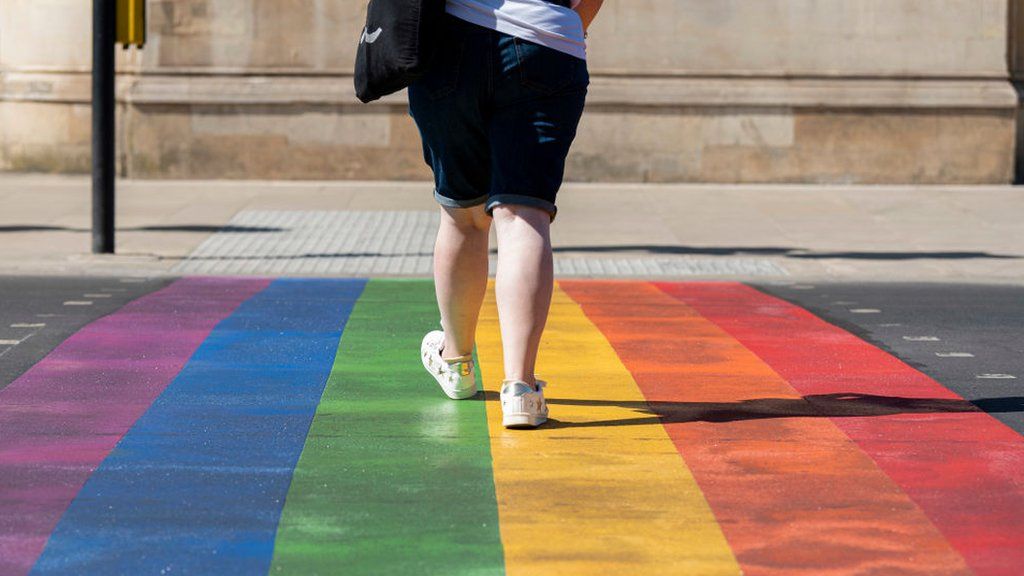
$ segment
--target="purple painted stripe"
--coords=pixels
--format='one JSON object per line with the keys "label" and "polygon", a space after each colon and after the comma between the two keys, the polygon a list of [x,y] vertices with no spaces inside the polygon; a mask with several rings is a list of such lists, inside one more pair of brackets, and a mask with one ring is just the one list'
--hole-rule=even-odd
{"label": "purple painted stripe", "polygon": [[86,480],[165,387],[170,383],[214,327],[246,300],[269,285],[270,279],[195,277],[182,279],[165,288],[138,299],[82,328],[7,387],[0,391],[0,574],[26,574],[37,559],[57,522]]}

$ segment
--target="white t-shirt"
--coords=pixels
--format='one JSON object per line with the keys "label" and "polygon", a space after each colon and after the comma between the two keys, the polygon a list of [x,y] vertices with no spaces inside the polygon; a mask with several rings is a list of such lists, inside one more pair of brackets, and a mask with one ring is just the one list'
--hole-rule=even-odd
{"label": "white t-shirt", "polygon": [[[582,22],[578,14],[574,10],[542,0],[446,0],[446,12],[463,20],[567,53],[582,59],[586,59],[586,47]],[[578,4],[580,0],[573,0],[573,6]]]}

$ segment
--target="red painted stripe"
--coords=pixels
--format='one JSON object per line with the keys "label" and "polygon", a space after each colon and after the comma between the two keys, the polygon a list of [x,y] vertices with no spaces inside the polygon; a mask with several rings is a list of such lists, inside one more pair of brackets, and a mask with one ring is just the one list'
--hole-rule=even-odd
{"label": "red painted stripe", "polygon": [[601,330],[642,391],[652,412],[659,417],[701,488],[746,575],[888,573],[969,574],[966,564],[919,508],[872,460],[825,416],[829,410],[856,409],[856,402],[816,398],[806,399],[739,342],[693,310],[650,284],[614,282],[560,282],[561,287],[581,305],[588,318]]}
{"label": "red painted stripe", "polygon": [[90,475],[151,403],[163,391],[218,322],[229,315],[245,300],[267,286],[269,279],[186,278],[134,301],[80,329],[0,393],[0,574],[14,575],[27,573],[41,552],[54,526]]}
{"label": "red painted stripe", "polygon": [[962,398],[895,357],[826,322],[803,309],[744,285],[729,283],[657,283],[660,289],[690,306],[725,330],[768,364],[802,395],[830,395],[834,398],[859,397],[876,404],[876,414],[866,415],[858,411],[830,414],[831,420],[867,453],[915,501],[978,574],[1021,574],[1024,558],[1024,437],[981,411],[967,405]]}

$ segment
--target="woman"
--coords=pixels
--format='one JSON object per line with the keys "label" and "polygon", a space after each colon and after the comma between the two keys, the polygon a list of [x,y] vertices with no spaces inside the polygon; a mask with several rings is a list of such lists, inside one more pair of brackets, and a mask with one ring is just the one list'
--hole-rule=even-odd
{"label": "woman", "polygon": [[477,394],[472,356],[477,322],[487,285],[489,227],[494,221],[499,251],[496,292],[504,355],[504,379],[500,394],[504,426],[511,428],[532,428],[546,422],[548,410],[543,395],[544,382],[536,379],[534,367],[553,292],[553,267],[549,228],[557,212],[555,200],[563,178],[565,160],[582,113],[589,79],[586,63],[585,32],[604,0],[447,0],[444,38],[431,70],[408,89],[410,110],[422,137],[426,162],[433,168],[436,198],[443,212],[434,252],[434,272],[442,329],[425,335],[421,349],[423,363],[451,399],[465,399]]}

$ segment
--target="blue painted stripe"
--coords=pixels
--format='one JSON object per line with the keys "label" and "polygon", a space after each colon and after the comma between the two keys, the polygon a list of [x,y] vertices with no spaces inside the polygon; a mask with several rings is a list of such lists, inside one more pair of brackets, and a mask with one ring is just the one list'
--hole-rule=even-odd
{"label": "blue painted stripe", "polygon": [[[92,475],[57,525],[32,573],[207,574],[265,574],[269,570],[277,526],[293,472],[328,377],[346,321],[365,284],[364,280],[278,279],[243,304],[215,328],[178,375]],[[118,402],[117,389],[110,390],[110,402]]]}

